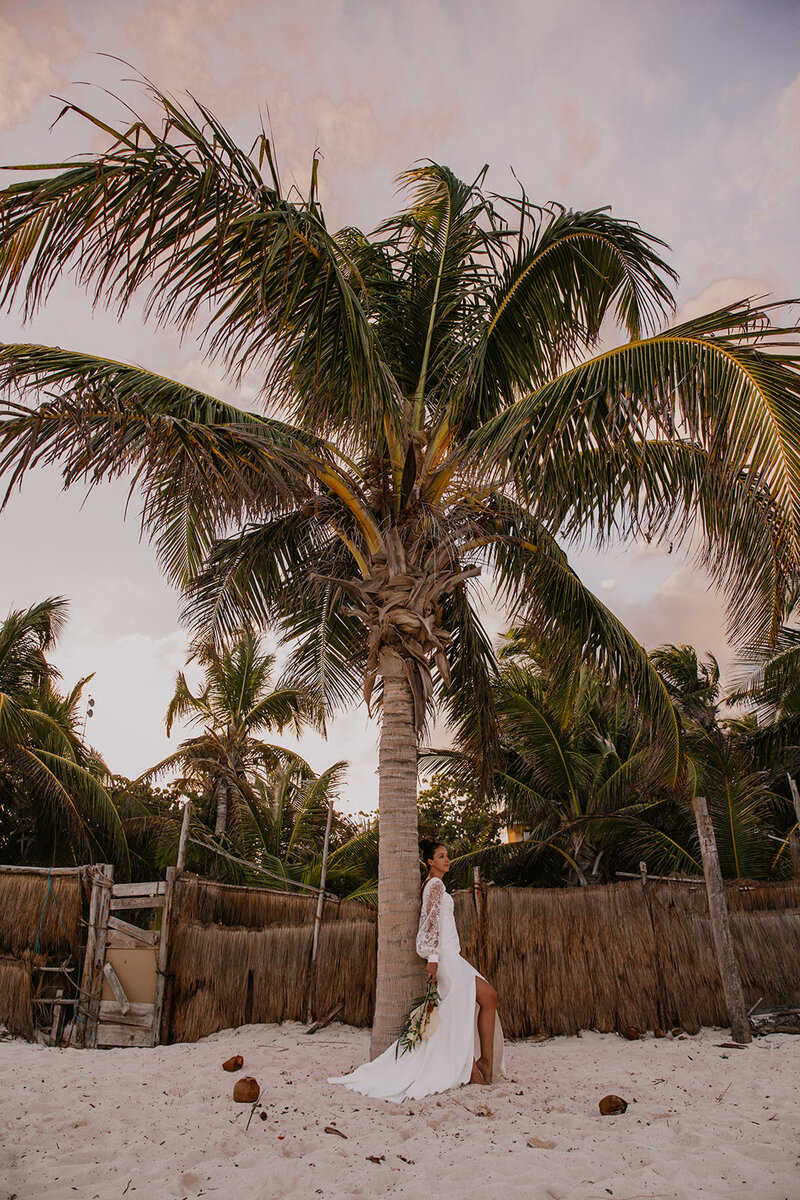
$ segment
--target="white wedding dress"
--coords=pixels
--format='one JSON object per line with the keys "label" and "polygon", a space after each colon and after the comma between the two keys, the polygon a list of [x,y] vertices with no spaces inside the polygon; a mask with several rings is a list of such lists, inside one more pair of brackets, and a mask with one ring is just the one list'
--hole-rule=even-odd
{"label": "white wedding dress", "polygon": [[[397,1055],[395,1043],[373,1061],[364,1064],[347,1076],[329,1079],[363,1095],[400,1102],[407,1099],[416,1099],[457,1087],[469,1081],[474,1060],[481,1056],[477,1028],[476,978],[479,974],[461,955],[452,899],[439,878],[432,878],[425,883],[416,948],[418,954],[429,962],[438,962],[437,985],[441,999],[438,1011],[441,1021],[429,1038],[413,1049]],[[504,1074],[503,1036],[500,1022],[496,1016],[494,1040],[494,1074]]]}

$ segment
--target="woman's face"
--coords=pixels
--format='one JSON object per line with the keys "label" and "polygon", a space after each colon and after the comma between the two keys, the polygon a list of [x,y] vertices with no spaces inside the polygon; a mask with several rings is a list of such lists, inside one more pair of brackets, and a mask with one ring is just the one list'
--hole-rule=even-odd
{"label": "woman's face", "polygon": [[440,846],[436,848],[432,859],[428,861],[439,871],[443,874],[449,870],[450,864],[449,855],[446,847]]}

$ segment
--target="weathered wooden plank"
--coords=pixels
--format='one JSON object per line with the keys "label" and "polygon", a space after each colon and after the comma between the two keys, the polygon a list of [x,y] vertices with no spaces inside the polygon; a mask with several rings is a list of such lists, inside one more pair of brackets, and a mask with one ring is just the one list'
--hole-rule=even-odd
{"label": "weathered wooden plank", "polygon": [[[64,1016],[63,1010],[63,1006],[55,1005],[51,1028],[51,1036],[55,1044],[58,1044],[62,1024]],[[57,1002],[63,998],[63,989],[57,989],[55,999]]]}
{"label": "weathered wooden plank", "polygon": [[[102,1000],[100,1007],[100,1017],[101,1021],[117,1022],[122,1014],[116,1000]],[[130,1018],[152,1016],[154,1006],[152,1003],[128,1001],[129,1011],[126,1016]]]}
{"label": "weathered wooden plank", "polygon": [[146,896],[164,895],[166,889],[166,885],[164,881],[145,881],[147,882],[127,883],[121,883],[113,885],[112,897]]}
{"label": "weathered wooden plank", "polygon": [[82,974],[79,1006],[85,1023],[78,1026],[78,1042],[88,1047],[94,1047],[103,977],[102,972],[105,956],[108,917],[113,881],[113,865],[101,864],[93,869],[93,886],[90,902],[86,949]]}
{"label": "weathered wooden plank", "polygon": [[183,871],[185,864],[185,856],[188,833],[192,812],[192,800],[186,797],[184,804],[176,865],[178,871]]}
{"label": "weathered wooden plank", "polygon": [[123,1013],[127,1013],[130,1008],[130,1002],[126,994],[123,986],[114,968],[112,963],[107,961],[104,965],[103,971],[118,1004]]}
{"label": "weathered wooden plank", "polygon": [[163,907],[164,903],[164,895],[157,895],[155,896],[129,897],[121,898],[112,898],[110,902],[110,907],[111,911],[116,911],[138,909]]}
{"label": "weathered wooden plank", "polygon": [[118,917],[110,916],[108,923],[108,937],[107,946],[111,948],[130,949],[136,949],[146,945],[154,947],[158,945],[160,935],[158,930],[145,930]]}
{"label": "weathered wooden plank", "polygon": [[169,866],[166,870],[166,899],[162,923],[161,939],[159,946],[155,1000],[152,1033],[152,1045],[158,1045],[161,1041],[161,1027],[166,979],[167,959],[173,904],[175,894],[176,880],[180,873],[177,867]]}
{"label": "weathered wooden plank", "polygon": [[0,874],[14,873],[27,874],[35,874],[57,876],[79,875],[88,869],[85,867],[57,867],[49,868],[28,866],[8,865],[0,865]]}
{"label": "weathered wooden plank", "polygon": [[692,802],[697,826],[706,883],[711,930],[733,1041],[742,1044],[750,1043],[752,1036],[746,1010],[740,974],[734,952],[724,885],[720,868],[715,837],[705,798],[697,795]]}
{"label": "weathered wooden plank", "polygon": [[154,1004],[135,1003],[129,1002],[128,1012],[123,1012],[115,1001],[102,1001],[99,1028],[107,1024],[113,1024],[144,1028],[152,1031]]}
{"label": "weathered wooden plank", "polygon": [[96,1045],[108,1047],[150,1047],[152,1043],[152,1029],[114,1023],[103,1023],[98,1028]]}

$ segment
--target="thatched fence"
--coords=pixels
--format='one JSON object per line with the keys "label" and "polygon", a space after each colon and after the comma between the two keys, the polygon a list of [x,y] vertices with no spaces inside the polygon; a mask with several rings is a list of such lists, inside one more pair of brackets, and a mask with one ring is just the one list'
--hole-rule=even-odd
{"label": "thatched fence", "polygon": [[[513,1038],[537,1034],[573,1034],[587,1027],[608,1032],[632,1027],[640,1031],[678,1026],[695,1033],[701,1026],[727,1025],[727,1015],[711,936],[705,887],[701,879],[697,885],[686,883],[627,882],[598,887],[559,889],[490,888],[478,900],[469,891],[455,894],[455,911],[464,955],[482,968],[499,992],[500,1014],[506,1033]],[[736,955],[748,1006],[761,999],[766,1006],[800,1004],[800,882],[773,884],[738,882],[725,886]]]}
{"label": "thatched fence", "polygon": [[[455,912],[464,954],[495,984],[500,997],[500,1013],[507,1036],[571,1034],[588,1027],[604,1031],[681,1026],[691,1033],[704,1026],[728,1023],[712,940],[704,883],[636,881],[605,886],[561,889],[483,888],[455,893]],[[179,872],[168,941],[162,1036],[163,1041],[191,1041],[218,1030],[252,1022],[305,1021],[309,1005],[316,1020],[338,1009],[337,1019],[359,1026],[370,1025],[375,1001],[376,921],[374,910],[356,902],[325,899],[316,965],[310,966],[316,896],[219,884]],[[12,1032],[33,1036],[37,997],[50,977],[42,972],[68,960],[76,971],[82,960],[85,889],[81,871],[47,873],[0,868],[0,1019]],[[748,1006],[761,999],[765,1006],[800,1005],[800,883],[760,884],[739,881],[725,886],[735,950]]]}
{"label": "thatched fence", "polygon": [[316,897],[219,884],[184,874],[178,885],[171,928],[164,1024],[166,1041],[193,1041],[214,1031],[243,1024],[305,1019],[310,998],[312,1015],[319,1020],[338,1007],[337,1019],[360,1026],[371,1023],[375,994],[376,952],[376,917],[373,909],[354,901],[325,899],[315,970],[311,971],[311,953]]}
{"label": "thatched fence", "polygon": [[34,1032],[34,1005],[36,997],[47,988],[49,971],[64,965],[77,977],[80,967],[80,953],[82,938],[81,920],[84,902],[83,869],[67,868],[48,870],[0,867],[0,1020],[12,1033],[31,1038]]}
{"label": "thatched fence", "polygon": [[[627,882],[598,887],[561,889],[490,888],[455,893],[455,913],[464,955],[481,969],[499,990],[501,1019],[508,1037],[573,1033],[589,1027],[603,1031],[681,1027],[692,1033],[702,1026],[727,1024],[727,1016],[711,937],[705,885],[688,883]],[[357,1025],[370,1025],[374,1003],[376,955],[376,921],[372,911],[354,902],[326,903],[316,975],[309,979],[313,898],[228,887],[188,877],[183,883],[177,917],[170,939],[168,1039],[190,1041],[216,1030],[244,1023],[305,1019],[309,987],[316,1018],[343,1004],[336,1018]],[[726,888],[736,954],[748,1004],[800,1004],[800,883],[764,884],[736,882]]]}

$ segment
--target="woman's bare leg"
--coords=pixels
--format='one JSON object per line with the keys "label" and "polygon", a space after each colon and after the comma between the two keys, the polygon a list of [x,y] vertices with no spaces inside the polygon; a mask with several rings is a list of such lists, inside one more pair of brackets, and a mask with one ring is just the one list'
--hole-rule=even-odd
{"label": "woman's bare leg", "polygon": [[477,1024],[480,1044],[480,1057],[474,1065],[483,1079],[479,1081],[474,1078],[475,1068],[470,1082],[492,1083],[493,1069],[494,1036],[497,1002],[497,994],[494,988],[480,977],[476,977],[476,999],[479,1009]]}

